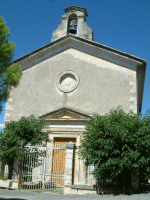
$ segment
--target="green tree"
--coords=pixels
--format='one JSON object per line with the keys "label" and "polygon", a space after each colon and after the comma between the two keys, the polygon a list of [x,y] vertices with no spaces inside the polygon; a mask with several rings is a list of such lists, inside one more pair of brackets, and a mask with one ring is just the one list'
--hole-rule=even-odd
{"label": "green tree", "polygon": [[125,113],[121,107],[116,108],[118,109],[112,109],[109,113],[102,116],[95,114],[90,120],[86,122],[86,130],[81,136],[81,145],[79,148],[80,156],[87,161],[87,164],[94,164],[95,166],[94,174],[97,179],[101,178],[108,183],[112,183],[118,186],[122,186],[122,188],[126,188],[130,186],[131,173],[135,176],[141,176],[148,180],[150,173],[150,110],[143,118],[141,114]]}
{"label": "green tree", "polygon": [[23,117],[19,120],[18,121],[14,121],[6,122],[5,126],[2,133],[0,135],[0,159],[5,163],[3,164],[8,164],[9,168],[9,177],[10,179],[12,175],[14,160],[18,158],[21,162],[22,156],[23,151],[24,153],[24,148],[29,142],[32,145],[36,144],[43,141],[49,141],[48,134],[51,132],[47,132],[43,131],[46,127],[43,119],[38,119],[33,115],[29,116],[31,117]]}
{"label": "green tree", "polygon": [[12,57],[15,49],[15,45],[13,42],[8,40],[8,38],[10,34],[9,29],[6,25],[6,23],[3,18],[4,17],[0,16],[0,112],[2,108],[2,102],[6,100],[7,99],[9,94],[9,90],[11,87],[12,86],[17,86],[17,84],[18,84],[22,74],[22,71],[20,65],[14,63],[10,64],[11,60],[12,62]]}

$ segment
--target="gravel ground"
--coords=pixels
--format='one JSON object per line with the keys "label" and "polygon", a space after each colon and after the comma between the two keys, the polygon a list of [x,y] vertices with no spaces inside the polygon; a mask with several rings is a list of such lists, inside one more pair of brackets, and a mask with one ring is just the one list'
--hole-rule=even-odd
{"label": "gravel ground", "polygon": [[27,191],[21,190],[12,190],[0,189],[0,200],[57,200],[55,199],[62,200],[92,200],[114,200],[150,200],[150,193],[144,194],[127,195],[120,195],[116,196],[108,195],[65,195],[46,193],[40,193]]}

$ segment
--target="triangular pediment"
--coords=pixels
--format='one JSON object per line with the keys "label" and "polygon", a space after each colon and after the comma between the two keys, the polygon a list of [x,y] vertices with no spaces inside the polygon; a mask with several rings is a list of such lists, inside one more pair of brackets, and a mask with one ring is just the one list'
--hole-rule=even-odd
{"label": "triangular pediment", "polygon": [[[145,77],[146,65],[146,61],[144,60],[129,54],[120,51],[104,45],[93,41],[88,40],[84,38],[69,34],[69,35],[63,37],[46,45],[27,54],[13,61],[13,63],[19,63],[22,67],[23,71],[25,71],[39,64],[42,64],[39,66],[44,66],[44,65],[48,60],[52,59],[57,56],[59,56],[63,53],[65,52],[67,56],[66,55],[66,59],[68,55],[67,51],[73,50],[72,52],[74,56],[74,60],[81,59],[85,61],[84,59],[88,59],[88,63],[89,62],[93,61],[91,62],[99,63],[101,63],[96,60],[100,59],[109,63],[113,63],[120,67],[120,68],[123,67],[131,70],[137,72],[138,78],[139,76],[138,83],[139,107],[141,111],[141,109],[143,93],[143,89]],[[104,68],[108,64],[104,65],[100,64],[100,67],[104,66]],[[83,58],[82,54],[84,54],[86,58]],[[69,54],[69,55],[71,59],[72,54]]]}
{"label": "triangular pediment", "polygon": [[25,70],[48,59],[65,51],[70,48],[78,50],[85,53],[105,60],[128,68],[132,65],[135,67],[140,66],[146,65],[146,61],[137,57],[131,55],[112,48],[93,41],[87,40],[83,38],[76,36],[68,35],[66,36],[61,38],[44,46],[25,55],[13,61],[14,63],[18,62],[22,66],[23,70]]}
{"label": "triangular pediment", "polygon": [[72,110],[68,108],[63,108],[59,109],[55,111],[54,111],[40,117],[44,117],[46,121],[47,120],[86,120],[84,119],[89,118],[91,117],[87,115],[76,111]]}

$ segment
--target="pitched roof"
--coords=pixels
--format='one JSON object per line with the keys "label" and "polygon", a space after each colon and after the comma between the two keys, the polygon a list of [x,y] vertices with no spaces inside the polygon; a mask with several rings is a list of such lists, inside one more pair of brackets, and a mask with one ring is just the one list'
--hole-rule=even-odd
{"label": "pitched roof", "polygon": [[[87,40],[78,36],[73,35],[69,34],[68,35],[61,38],[53,42],[51,42],[31,52],[22,56],[19,58],[13,61],[13,63],[19,62],[23,60],[24,59],[29,58],[29,57],[34,55],[49,48],[64,42],[68,40],[72,41],[73,42],[80,42],[91,47],[95,47],[99,49],[99,50],[103,50],[117,55],[123,57],[133,60],[133,61],[141,63],[141,65],[146,66],[146,60],[140,58],[132,55],[115,49],[107,46],[100,43],[95,42],[93,41]],[[83,51],[85,50],[82,47]],[[112,61],[113,63],[113,60]]]}
{"label": "pitched roof", "polygon": [[118,50],[112,48],[96,42],[79,37],[74,35],[68,34],[68,35],[61,38],[55,41],[41,47],[17,59],[11,63],[15,63],[19,62],[24,70],[50,58],[51,57],[63,52],[64,51],[71,48],[75,49],[88,54],[105,60],[116,64],[133,70],[137,71],[138,81],[138,88],[139,110],[141,111],[144,84],[145,78],[146,64],[146,60],[137,57]]}

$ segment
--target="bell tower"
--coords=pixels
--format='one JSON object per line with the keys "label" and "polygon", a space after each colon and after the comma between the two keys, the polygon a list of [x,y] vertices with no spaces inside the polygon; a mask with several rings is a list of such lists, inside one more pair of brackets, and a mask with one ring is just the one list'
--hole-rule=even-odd
{"label": "bell tower", "polygon": [[51,41],[52,42],[56,40],[69,34],[76,35],[80,37],[82,37],[86,39],[94,41],[93,40],[93,33],[92,29],[88,26],[86,22],[86,18],[88,15],[86,9],[81,7],[73,6],[67,7],[69,8],[64,9],[65,13],[66,14],[62,16],[62,22],[54,32],[53,30]]}

